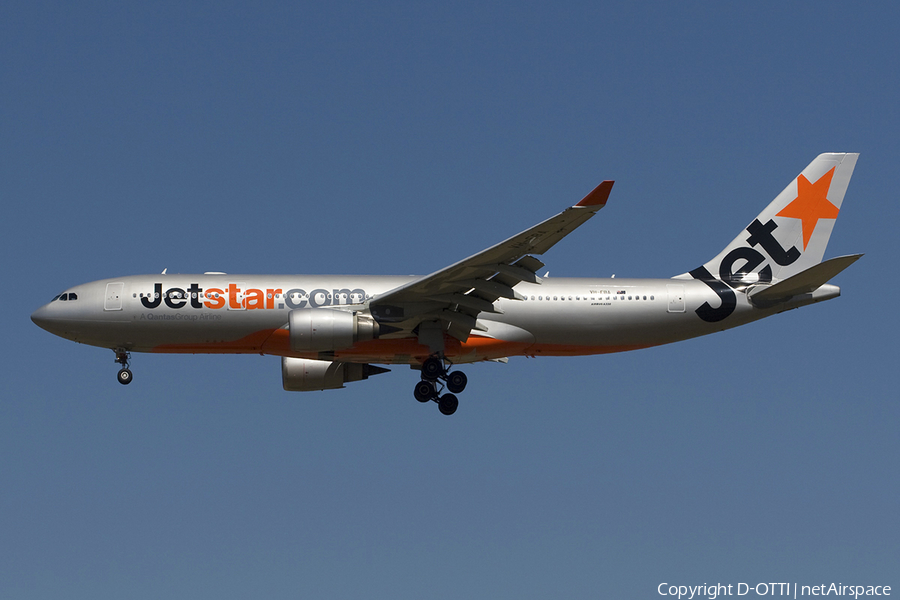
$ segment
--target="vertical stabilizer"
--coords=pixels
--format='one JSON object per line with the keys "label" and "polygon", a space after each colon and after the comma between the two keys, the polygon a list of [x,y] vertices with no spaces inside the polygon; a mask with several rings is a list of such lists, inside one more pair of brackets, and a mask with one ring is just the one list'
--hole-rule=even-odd
{"label": "vertical stabilizer", "polygon": [[821,262],[858,157],[857,153],[826,153],[818,156],[715,258],[686,276],[707,280],[715,279],[728,283],[733,289],[741,289],[750,285],[784,280]]}

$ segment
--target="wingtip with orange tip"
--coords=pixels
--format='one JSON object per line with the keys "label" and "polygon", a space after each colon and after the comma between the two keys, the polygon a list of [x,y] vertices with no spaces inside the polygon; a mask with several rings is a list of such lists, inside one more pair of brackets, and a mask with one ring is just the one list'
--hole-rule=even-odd
{"label": "wingtip with orange tip", "polygon": [[585,207],[590,206],[602,206],[606,204],[614,183],[612,180],[606,180],[601,183],[593,190],[589,193],[579,202],[575,206]]}

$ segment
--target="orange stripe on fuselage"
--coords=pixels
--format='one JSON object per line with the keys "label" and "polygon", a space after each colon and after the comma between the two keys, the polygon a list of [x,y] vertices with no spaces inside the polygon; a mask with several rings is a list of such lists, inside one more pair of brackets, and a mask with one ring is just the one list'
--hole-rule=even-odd
{"label": "orange stripe on fuselage", "polygon": [[[629,351],[649,347],[653,345],[605,345],[529,344],[521,342],[511,342],[475,335],[471,335],[465,343],[445,335],[445,355],[449,360],[462,359],[474,361],[513,356],[581,356]],[[160,353],[254,353],[303,358],[316,358],[317,353],[296,353],[291,350],[288,329],[262,330],[233,341],[186,344],[166,344],[155,347],[152,351]],[[351,348],[335,352],[335,359],[353,362],[370,362],[393,363],[396,357],[404,357],[412,363],[422,362],[429,354],[429,348],[418,343],[417,337],[397,339],[380,339],[357,343]]]}
{"label": "orange stripe on fuselage", "polygon": [[255,353],[263,353],[262,349],[267,339],[277,330],[268,329],[255,332],[240,339],[229,341],[182,344],[165,344],[154,347],[152,351],[159,353],[221,353],[226,354]]}

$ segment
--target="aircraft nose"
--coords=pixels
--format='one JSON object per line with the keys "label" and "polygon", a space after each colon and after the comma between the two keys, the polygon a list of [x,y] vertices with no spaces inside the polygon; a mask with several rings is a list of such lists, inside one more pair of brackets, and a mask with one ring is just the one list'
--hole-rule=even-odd
{"label": "aircraft nose", "polygon": [[49,309],[47,305],[44,305],[32,313],[31,320],[37,325],[43,329],[50,331],[51,319],[49,315]]}

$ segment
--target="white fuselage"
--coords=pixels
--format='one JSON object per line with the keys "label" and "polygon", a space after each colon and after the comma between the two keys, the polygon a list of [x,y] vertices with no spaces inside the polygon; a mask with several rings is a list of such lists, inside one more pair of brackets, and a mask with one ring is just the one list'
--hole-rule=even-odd
{"label": "white fuselage", "polygon": [[[292,352],[286,327],[291,310],[340,307],[344,310],[365,311],[370,300],[416,278],[385,276],[175,274],[131,276],[77,285],[33,314],[36,323],[56,335],[89,345],[140,352],[199,353],[255,353],[304,358],[322,358],[316,353]],[[499,312],[479,314],[477,327],[464,342],[449,338],[444,355],[457,364],[520,355],[572,356],[617,352],[665,344],[738,326],[784,310],[835,297],[840,290],[831,284],[772,308],[760,309],[750,304],[745,293],[735,293],[735,309],[720,321],[708,322],[696,313],[704,305],[716,309],[722,301],[708,284],[695,279],[550,278],[540,284],[520,283],[515,288],[526,300],[499,299],[493,304]],[[430,352],[416,337],[401,333],[384,335],[335,352],[329,359],[365,363],[420,363]]]}

